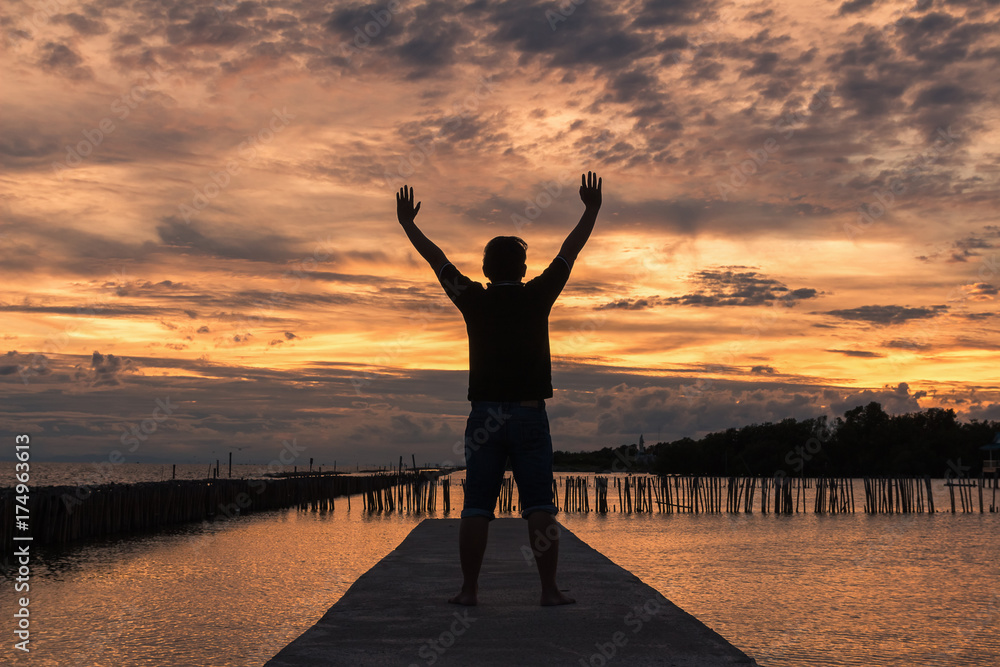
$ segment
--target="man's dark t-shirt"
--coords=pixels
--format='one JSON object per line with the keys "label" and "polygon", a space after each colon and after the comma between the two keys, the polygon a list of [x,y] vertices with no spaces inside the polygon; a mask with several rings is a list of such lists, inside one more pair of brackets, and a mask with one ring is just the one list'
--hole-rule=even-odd
{"label": "man's dark t-shirt", "polygon": [[487,287],[462,275],[453,264],[446,264],[439,273],[439,279],[447,294],[463,314],[469,337],[469,382],[468,401],[518,401],[549,398],[553,397],[548,329],[548,316],[552,306],[568,280],[570,269],[569,263],[558,255],[543,273],[526,283],[490,283]]}

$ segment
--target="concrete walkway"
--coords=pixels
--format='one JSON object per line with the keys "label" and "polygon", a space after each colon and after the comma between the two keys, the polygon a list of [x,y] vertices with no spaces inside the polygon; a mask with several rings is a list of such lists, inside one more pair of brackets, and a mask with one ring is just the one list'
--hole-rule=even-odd
{"label": "concrete walkway", "polygon": [[490,540],[480,580],[479,607],[461,607],[445,602],[458,591],[461,579],[457,548],[459,519],[428,519],[419,524],[395,550],[362,576],[320,620],[267,663],[267,667],[396,665],[555,666],[651,665],[704,667],[757,664],[715,632],[670,602],[632,574],[618,566],[565,529],[561,532],[559,586],[578,603],[559,607],[539,607],[539,579],[528,549],[526,521],[519,519],[497,519],[490,524]]}

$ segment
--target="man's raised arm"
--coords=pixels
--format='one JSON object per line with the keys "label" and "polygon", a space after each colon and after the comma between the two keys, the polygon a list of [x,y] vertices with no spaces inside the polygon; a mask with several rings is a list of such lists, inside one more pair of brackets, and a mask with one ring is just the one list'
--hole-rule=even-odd
{"label": "man's raised arm", "polygon": [[412,187],[407,191],[405,184],[396,195],[397,211],[397,218],[415,249],[430,264],[437,274],[444,265],[448,263],[447,257],[439,247],[427,238],[415,224],[414,219],[420,207],[419,201],[414,208],[414,196]]}
{"label": "man's raised arm", "polygon": [[602,203],[602,179],[598,178],[596,173],[588,172],[582,179],[580,194],[581,199],[585,205],[585,211],[577,225],[564,242],[559,253],[572,266],[580,252],[588,240],[593,229]]}

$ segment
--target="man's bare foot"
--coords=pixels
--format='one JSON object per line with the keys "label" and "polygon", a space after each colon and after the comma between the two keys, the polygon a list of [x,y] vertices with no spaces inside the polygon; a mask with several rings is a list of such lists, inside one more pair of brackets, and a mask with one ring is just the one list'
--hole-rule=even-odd
{"label": "man's bare foot", "polygon": [[565,595],[560,591],[557,590],[553,592],[543,592],[541,598],[540,606],[555,606],[575,603],[576,600]]}
{"label": "man's bare foot", "polygon": [[476,606],[478,602],[476,592],[469,592],[463,591],[448,600],[449,603],[470,606]]}

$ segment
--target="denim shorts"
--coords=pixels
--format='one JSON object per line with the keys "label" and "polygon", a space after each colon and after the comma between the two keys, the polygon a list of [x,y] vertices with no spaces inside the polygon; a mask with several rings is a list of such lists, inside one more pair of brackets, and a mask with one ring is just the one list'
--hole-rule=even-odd
{"label": "denim shorts", "polygon": [[543,511],[555,515],[558,511],[553,502],[552,443],[544,403],[540,400],[538,407],[528,407],[517,402],[473,401],[465,433],[465,451],[467,474],[464,505],[461,517],[480,516],[495,519],[494,511],[509,458],[520,501],[522,517],[526,519],[532,512]]}

